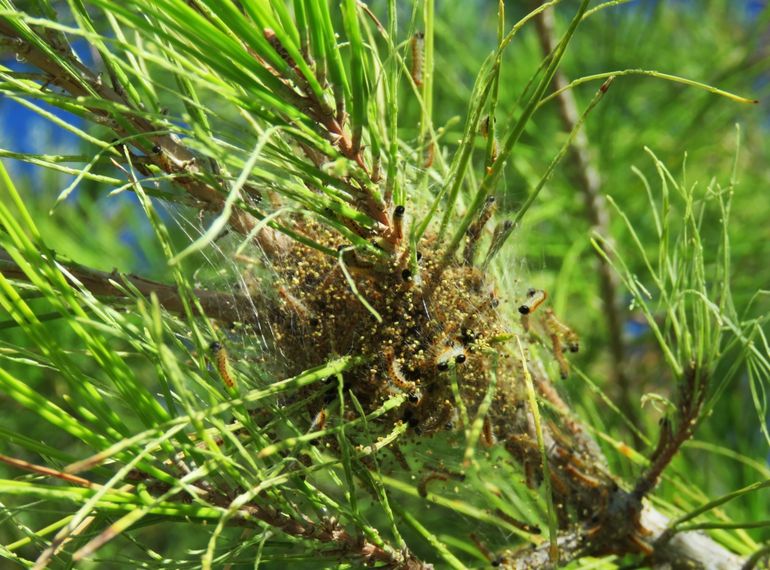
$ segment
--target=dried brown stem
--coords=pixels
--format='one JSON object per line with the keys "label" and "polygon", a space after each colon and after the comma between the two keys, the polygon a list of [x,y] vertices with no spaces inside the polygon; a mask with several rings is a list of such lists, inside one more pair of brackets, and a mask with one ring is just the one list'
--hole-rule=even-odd
{"label": "dried brown stem", "polygon": [[[573,417],[570,409],[557,393],[540,361],[532,359],[528,365],[540,394],[558,416],[558,420],[548,422],[544,427],[544,436],[550,470],[555,503],[559,505],[559,557],[562,564],[581,556],[638,553],[659,567],[694,568],[705,570],[725,570],[740,567],[743,560],[701,533],[695,532],[672,533],[666,517],[644,501],[644,496],[653,489],[661,473],[692,433],[706,393],[707,375],[699,372],[693,363],[685,372],[680,394],[676,429],[663,429],[657,451],[651,459],[651,466],[631,491],[622,488],[608,471],[601,452],[580,421]],[[523,435],[509,438],[505,443],[506,448],[524,468],[530,484],[537,484],[542,477],[537,446],[533,445],[527,418],[519,418],[511,429]],[[510,551],[503,556],[501,568],[550,568],[548,543],[539,548]],[[567,509],[576,513],[578,526],[568,516]]]}
{"label": "dried brown stem", "polygon": [[693,435],[701,408],[706,394],[705,386],[706,378],[693,361],[685,369],[681,385],[677,409],[676,428],[672,428],[670,418],[662,419],[658,443],[651,459],[651,464],[637,482],[634,489],[633,494],[641,500],[645,496],[654,488],[663,472],[678,452],[682,445]]}
{"label": "dried brown stem", "polygon": [[[388,239],[390,234],[387,230],[390,224],[387,214],[388,204],[380,199],[372,185],[376,185],[380,178],[377,158],[373,157],[373,165],[371,171],[366,164],[364,149],[360,143],[360,133],[352,138],[346,128],[348,116],[340,103],[335,111],[311,89],[301,71],[277,37],[272,29],[264,28],[263,33],[270,44],[288,65],[291,73],[286,76],[271,66],[250,48],[245,47],[259,63],[279,80],[286,88],[284,96],[311,119],[319,128],[320,134],[336,147],[343,156],[357,164],[363,174],[363,178],[354,174],[345,177],[343,181],[351,190],[362,208],[371,218],[384,226],[383,236]],[[315,157],[307,152],[307,147],[305,151],[317,167],[322,165],[318,158],[326,159],[328,157]],[[302,94],[293,89],[295,85],[301,90]]]}
{"label": "dried brown stem", "polygon": [[10,466],[37,474],[43,476],[52,477],[91,489],[95,489],[101,486],[81,477],[44,466],[37,465],[23,460],[0,454],[0,461]]}
{"label": "dried brown stem", "polygon": [[[231,520],[232,525],[248,527],[254,526],[255,519],[271,526],[287,534],[334,545],[334,549],[329,554],[359,561],[367,565],[378,564],[386,564],[389,569],[429,570],[433,566],[420,562],[408,552],[403,552],[375,544],[363,537],[354,537],[332,517],[326,517],[317,524],[306,518],[301,521],[273,508],[261,506],[253,502],[242,506]],[[44,476],[56,478],[91,489],[96,489],[101,486],[82,477],[0,454],[0,461],[15,468],[35,473]],[[116,536],[116,531],[110,526],[98,537],[75,554],[77,558],[86,557]],[[208,494],[207,498],[211,503],[224,508],[230,508],[231,499],[225,492]],[[61,537],[43,552],[46,558],[54,553],[59,546],[65,542],[64,537]],[[186,495],[177,499],[184,502],[188,499]],[[130,486],[122,490],[129,491]]]}
{"label": "dried brown stem", "polygon": [[[327,554],[359,561],[366,565],[385,564],[387,568],[407,570],[432,570],[432,565],[421,562],[408,552],[401,552],[375,544],[362,536],[356,537],[352,535],[332,517],[326,517],[319,525],[307,519],[300,521],[276,509],[249,504],[241,508],[237,518],[233,523],[248,526],[248,519],[257,519],[289,535],[333,545],[335,549]],[[223,496],[223,506],[229,506],[230,500]]]}

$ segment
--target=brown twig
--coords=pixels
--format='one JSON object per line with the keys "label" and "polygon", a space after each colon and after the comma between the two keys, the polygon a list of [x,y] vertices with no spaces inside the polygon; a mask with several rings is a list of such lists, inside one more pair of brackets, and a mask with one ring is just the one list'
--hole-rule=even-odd
{"label": "brown twig", "polygon": [[23,460],[0,454],[0,461],[10,466],[44,476],[57,478],[77,485],[91,489],[96,489],[101,486],[89,480],[78,476],[48,467],[37,465]]}
{"label": "brown twig", "polygon": [[[231,525],[253,527],[254,518],[290,535],[333,544],[335,548],[329,554],[359,560],[367,565],[383,563],[388,567],[412,570],[428,570],[432,567],[421,562],[408,552],[399,551],[375,544],[363,537],[354,537],[332,517],[325,517],[319,523],[315,523],[306,518],[301,521],[273,508],[258,505],[253,502],[242,506],[232,519]],[[102,487],[82,477],[0,454],[0,461],[13,467],[45,476],[56,478],[94,490]],[[119,533],[111,526],[75,554],[77,559],[83,558],[91,554]],[[228,509],[232,501],[227,493],[209,493],[207,498],[211,503]],[[46,558],[54,554],[59,547],[67,541],[62,537],[43,552]],[[130,486],[122,490],[127,491]]]}
{"label": "brown twig", "polygon": [[[68,263],[63,265],[68,273],[88,291],[95,295],[126,299],[130,297],[124,288],[120,286],[121,282],[130,285],[145,297],[156,296],[160,305],[168,311],[179,314],[184,314],[184,303],[178,289],[174,286],[146,279],[139,276],[121,274],[115,271],[109,273],[89,268],[73,263]],[[225,322],[244,322],[244,316],[254,314],[252,298],[245,295],[195,289],[192,292],[198,300],[203,311],[207,316]],[[29,281],[28,277],[5,250],[0,249],[0,272],[7,278]]]}
{"label": "brown twig", "polygon": [[[345,176],[343,181],[353,192],[363,211],[386,228],[389,226],[387,211],[388,204],[379,197],[376,190],[376,185],[379,180],[377,157],[373,157],[373,165],[370,171],[366,164],[364,149],[360,140],[360,133],[350,136],[346,127],[348,123],[348,116],[344,108],[344,101],[340,100],[335,111],[310,88],[302,72],[271,28],[264,28],[263,34],[272,47],[288,66],[290,73],[287,75],[274,68],[247,46],[245,47],[253,57],[286,87],[285,97],[310,118],[319,129],[320,134],[328,140],[343,156],[352,161],[360,168],[363,177],[355,173]],[[294,85],[298,87],[302,94],[296,92]],[[316,166],[322,166],[315,159]],[[388,232],[384,232],[387,239]]]}
{"label": "brown twig", "polygon": [[[432,566],[422,562],[409,553],[386,548],[373,543],[363,537],[354,537],[333,518],[326,518],[320,525],[308,520],[300,521],[274,509],[251,503],[243,506],[230,523],[239,526],[252,526],[254,519],[264,522],[287,534],[331,544],[335,547],[329,554],[358,560],[367,565],[380,563],[394,569],[415,570],[430,570]],[[181,297],[175,287],[135,276],[104,272],[68,263],[66,271],[93,294],[124,298],[128,296],[118,284],[121,280],[133,286],[144,296],[156,295],[164,308],[174,312],[182,312],[183,307]],[[251,307],[251,301],[248,297],[200,290],[193,290],[206,314],[222,320],[235,321],[242,317],[244,310]],[[91,482],[78,476],[27,463],[0,455],[0,460],[17,467],[91,487]],[[5,251],[0,250],[0,271],[5,277],[26,280],[26,275]],[[87,556],[116,535],[111,526],[79,554],[81,558]],[[224,507],[229,507],[231,500],[226,493],[210,494],[207,498],[214,504]]]}
{"label": "brown twig", "polygon": [[[215,168],[207,169],[191,150],[170,134],[157,134],[163,130],[146,118],[127,96],[125,91],[107,65],[112,85],[112,89],[101,81],[98,75],[77,60],[63,35],[50,40],[46,30],[41,31],[60,57],[78,72],[74,75],[43,50],[24,39],[24,35],[10,23],[0,19],[0,34],[8,37],[18,56],[43,71],[48,83],[59,86],[73,97],[99,98],[119,104],[123,111],[118,114],[99,107],[89,107],[96,121],[104,124],[121,137],[131,137],[151,162],[171,176],[172,180],[200,202],[206,210],[221,211],[227,190],[222,188]],[[343,107],[334,110],[310,89],[301,71],[289,56],[272,30],[265,28],[264,34],[273,47],[289,64],[289,75],[284,76],[247,48],[261,65],[277,77],[282,88],[280,96],[290,101],[313,121],[320,135],[326,138],[344,156],[358,165],[360,173],[353,172],[342,180],[353,192],[363,211],[386,228],[389,224],[386,204],[380,199],[376,190],[377,177],[367,168],[363,147],[354,143],[346,130],[347,116]],[[270,227],[260,227],[254,238],[268,255],[274,257],[284,255],[291,245],[291,239]],[[238,233],[249,235],[258,227],[259,219],[242,209],[236,207],[231,210],[229,225]],[[145,142],[134,135],[146,133]],[[298,93],[294,86],[298,86],[302,93]]]}
{"label": "brown twig", "polygon": [[704,375],[692,361],[685,369],[683,378],[680,387],[680,393],[677,407],[676,428],[673,427],[669,418],[663,418],[657,446],[650,459],[650,465],[636,483],[633,493],[640,500],[654,488],[663,472],[670,463],[683,444],[693,435],[697,423],[697,419],[706,395],[705,384],[707,380]]}
{"label": "brown twig", "polygon": [[[708,375],[698,371],[693,363],[686,369],[680,393],[676,430],[663,428],[657,452],[652,457],[650,467],[632,490],[625,490],[608,471],[601,451],[555,390],[540,362],[533,358],[528,365],[541,395],[559,416],[559,421],[550,421],[543,427],[555,504],[561,504],[559,543],[561,564],[580,556],[637,553],[656,563],[682,567],[718,570],[739,567],[744,561],[701,533],[693,532],[672,533],[666,517],[644,501],[645,495],[654,488],[660,475],[684,442],[691,436],[706,394]],[[528,433],[527,420],[520,418],[520,424],[513,428],[521,436],[509,438],[505,443],[506,448],[524,468],[530,484],[538,482],[542,475],[538,466],[538,451]],[[520,550],[506,553],[501,564],[503,568],[548,568],[548,544],[540,548]],[[566,516],[566,506],[577,514],[578,526]]]}

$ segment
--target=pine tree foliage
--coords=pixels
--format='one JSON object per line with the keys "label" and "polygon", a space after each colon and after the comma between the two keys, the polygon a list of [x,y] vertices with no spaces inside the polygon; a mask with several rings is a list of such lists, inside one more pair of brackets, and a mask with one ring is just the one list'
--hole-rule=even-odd
{"label": "pine tree foliage", "polygon": [[[710,497],[682,477],[682,452],[739,380],[748,384],[761,423],[770,365],[762,292],[749,304],[734,301],[730,220],[741,174],[739,144],[732,142],[733,167],[702,186],[674,173],[650,150],[635,182],[644,218],[636,221],[633,204],[604,196],[584,128],[631,75],[737,106],[754,101],[692,78],[634,67],[567,80],[564,63],[581,49],[583,27],[626,2],[543,2],[512,20],[499,2],[496,31],[466,93],[448,93],[446,75],[464,73],[465,61],[445,61],[437,47],[448,32],[433,0],[413,3],[297,0],[96,0],[0,2],[0,45],[18,61],[0,69],[0,92],[82,139],[83,154],[1,153],[71,177],[49,209],[66,221],[72,202],[98,217],[87,196],[133,197],[146,227],[134,237],[158,253],[159,276],[110,269],[112,261],[88,252],[89,226],[63,232],[79,247],[56,243],[33,194],[0,167],[0,304],[8,337],[0,345],[2,407],[18,420],[1,424],[1,556],[22,566],[63,567],[93,561],[101,567],[382,567],[618,568],[624,563],[709,568],[753,567],[765,553],[750,528],[766,529],[767,520],[732,520],[721,506],[762,492],[770,476],[759,460],[750,485]],[[563,295],[517,269],[537,216],[558,220],[551,189],[566,165],[573,174],[594,255],[593,313],[571,311]],[[626,297],[649,335],[651,362],[635,361],[622,336]],[[511,51],[537,38],[541,60],[509,72]],[[547,162],[531,150],[554,119],[562,131]],[[664,379],[640,404],[632,382],[653,375]],[[443,118],[441,104],[461,95],[465,113],[460,121]],[[603,342],[591,344],[585,314],[607,328]],[[525,194],[513,198],[507,184],[515,175],[526,183]],[[580,104],[572,91],[593,80],[593,93]],[[512,88],[505,73],[525,73]]]}

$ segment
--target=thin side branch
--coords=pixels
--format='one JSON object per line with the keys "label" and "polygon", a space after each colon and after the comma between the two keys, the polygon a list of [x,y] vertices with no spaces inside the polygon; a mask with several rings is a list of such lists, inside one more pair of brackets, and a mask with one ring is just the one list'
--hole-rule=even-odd
{"label": "thin side branch", "polygon": [[[124,288],[120,286],[121,282],[129,284],[145,297],[156,296],[161,306],[170,312],[178,314],[184,314],[184,305],[181,295],[175,286],[146,279],[140,276],[120,274],[116,271],[108,273],[72,263],[65,264],[67,272],[79,282],[88,291],[97,296],[104,296],[122,299],[129,298]],[[213,291],[195,289],[191,292],[196,296],[204,313],[210,317],[225,322],[242,322],[244,315],[253,314],[253,301],[249,296]],[[0,249],[0,271],[6,278],[29,281],[27,276],[6,251]]]}
{"label": "thin side branch", "polygon": [[650,466],[639,479],[634,489],[633,494],[640,499],[647,495],[656,485],[665,468],[669,465],[684,443],[693,435],[697,421],[706,393],[704,387],[706,380],[703,374],[693,362],[685,370],[681,385],[677,408],[676,427],[672,426],[670,418],[664,417],[661,422],[661,428],[657,446],[650,460]]}

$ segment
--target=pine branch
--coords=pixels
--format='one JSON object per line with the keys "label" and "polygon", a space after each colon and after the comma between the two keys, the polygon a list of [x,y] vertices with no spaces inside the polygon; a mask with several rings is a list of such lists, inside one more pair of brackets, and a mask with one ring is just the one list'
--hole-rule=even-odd
{"label": "pine branch", "polygon": [[[576,179],[593,229],[608,236],[608,213],[568,81],[557,68],[589,2],[583,0],[562,45],[555,45],[551,13],[542,12],[538,30],[544,53],[555,54],[521,115],[513,122],[498,160],[489,161],[486,173],[450,243],[418,257],[417,246],[440,245],[440,240],[426,229],[444,194],[438,196],[417,234],[409,235],[403,203],[391,210],[391,193],[380,194],[379,137],[371,127],[370,76],[381,70],[368,60],[377,42],[365,41],[358,21],[363,5],[351,0],[343,4],[345,62],[325,3],[295,2],[297,24],[275,3],[275,15],[247,5],[225,6],[250,27],[241,37],[211,13],[210,3],[191,1],[177,6],[227,29],[234,51],[248,59],[257,88],[246,95],[265,95],[288,104],[264,114],[266,134],[256,149],[286,125],[300,132],[292,146],[282,139],[270,149],[282,159],[268,166],[281,172],[263,194],[279,205],[271,191],[286,182],[288,198],[327,224],[307,223],[297,214],[289,228],[232,198],[232,188],[243,189],[256,200],[264,192],[251,180],[260,153],[255,149],[234,188],[213,159],[206,163],[168,131],[170,123],[146,113],[108,62],[109,85],[79,61],[62,33],[29,27],[26,19],[0,18],[0,33],[7,46],[40,72],[25,78],[64,90],[64,105],[77,105],[121,138],[119,157],[145,177],[159,171],[195,200],[196,209],[227,214],[219,219],[240,234],[253,237],[264,253],[275,297],[263,313],[244,324],[266,325],[276,354],[268,354],[266,340],[262,360],[291,374],[285,382],[255,380],[245,397],[220,344],[213,357],[199,354],[194,365],[183,371],[165,343],[164,320],[152,314],[133,347],[150,358],[159,371],[160,396],[135,377],[117,353],[111,352],[95,322],[94,334],[72,317],[89,355],[129,401],[137,394],[135,412],[146,432],[139,434],[109,407],[114,402],[124,403],[102,385],[80,377],[77,365],[49,349],[40,351],[85,399],[70,410],[46,400],[1,370],[4,390],[92,448],[100,459],[110,458],[132,475],[119,470],[112,481],[131,480],[138,501],[114,509],[131,511],[74,554],[79,559],[90,554],[152,511],[152,505],[177,507],[179,517],[191,514],[181,507],[200,501],[220,526],[268,527],[300,540],[308,548],[358,563],[410,570],[431,568],[406,549],[386,496],[374,454],[406,432],[421,445],[443,431],[464,431],[468,441],[463,466],[469,466],[480,436],[491,446],[497,439],[523,475],[540,507],[539,489],[545,489],[550,543],[511,551],[499,562],[507,568],[552,567],[587,555],[636,554],[655,564],[715,569],[744,562],[701,534],[680,532],[644,501],[692,433],[702,412],[710,370],[671,358],[672,368],[683,369],[675,418],[665,420],[649,467],[630,490],[610,470],[598,444],[550,379],[536,338],[500,316],[491,275],[473,264],[484,227],[494,213],[489,198],[529,120],[553,81],[563,127],[577,136],[572,150]],[[62,313],[77,309],[78,292],[124,301],[134,293],[157,300],[166,311],[182,313],[183,295],[175,286],[71,263],[59,263],[72,288],[57,280],[44,292]],[[635,418],[625,371],[617,278],[613,272],[612,243],[600,251],[600,286],[615,381],[623,393],[623,408]],[[223,322],[243,322],[257,300],[249,295],[192,289],[204,315]],[[462,176],[445,184],[452,189],[446,221],[462,186],[484,102],[499,70],[481,73],[481,106],[472,109],[460,161]],[[29,215],[16,226],[11,209],[1,209],[3,240],[10,240],[41,264]],[[356,484],[376,497],[396,548],[370,526],[359,508]],[[315,459],[337,486],[337,497],[317,501],[321,491],[309,490],[302,461]],[[33,282],[34,263],[28,267],[0,248],[0,272],[4,278]],[[23,329],[30,311],[23,299],[8,287],[0,291],[4,306]],[[11,459],[9,464],[45,476],[88,486],[86,479]],[[164,427],[184,405],[194,431],[176,439]],[[461,564],[431,531],[413,519],[414,527],[452,564]],[[559,334],[551,334],[551,349],[565,378],[568,370]],[[347,351],[357,365],[329,370],[322,364]],[[521,357],[496,344],[502,336],[516,340]],[[330,404],[339,403],[340,415],[332,427],[325,426]],[[280,395],[280,401],[255,410],[245,404]],[[311,442],[323,442],[329,458],[306,450]],[[68,535],[64,530],[41,557],[50,556]],[[280,178],[285,167],[300,181],[295,187]],[[209,371],[218,372],[226,386],[211,387]],[[197,410],[204,396],[218,402],[212,409]],[[304,513],[304,500],[317,508],[316,519]],[[358,247],[344,247],[337,241],[341,233]],[[214,550],[220,527],[212,533],[209,554]],[[429,475],[416,492],[426,497]],[[306,383],[297,370],[314,370]],[[498,57],[514,32],[504,42],[501,28]],[[262,479],[271,480],[270,492],[261,491]],[[432,120],[430,105],[423,109],[426,124]],[[454,256],[464,242],[463,264]],[[309,389],[324,377],[328,387]],[[403,175],[400,165],[391,165],[395,176]]]}
{"label": "pine branch", "polygon": [[[71,284],[76,287],[81,285],[93,295],[118,299],[129,299],[130,297],[122,283],[128,284],[148,299],[154,295],[162,307],[172,313],[184,315],[184,304],[178,289],[174,286],[146,279],[140,276],[120,274],[116,271],[107,273],[70,262],[61,265],[66,272],[77,281]],[[226,323],[243,322],[244,316],[253,314],[253,300],[246,295],[195,289],[191,292],[196,296],[204,313],[208,316]],[[6,251],[0,249],[0,273],[9,278],[28,282],[28,276]]]}
{"label": "pine branch", "polygon": [[[175,137],[169,134],[165,125],[152,123],[126,96],[123,87],[111,88],[96,74],[78,60],[69,44],[63,38],[54,44],[48,53],[38,45],[46,40],[32,28],[24,27],[17,21],[0,18],[0,36],[7,39],[16,57],[39,69],[47,79],[45,84],[61,87],[75,100],[82,98],[94,121],[108,127],[119,137],[134,141],[133,145],[143,152],[143,157],[133,157],[142,174],[149,175],[148,164],[152,164],[167,174],[174,183],[198,201],[202,210],[220,212],[224,208],[227,191],[217,182],[217,178],[195,154]],[[291,245],[291,240],[269,227],[259,226],[259,221],[251,214],[236,206],[232,208],[228,221],[231,228],[244,236],[254,233],[254,239],[269,256],[282,256]],[[112,103],[108,110],[100,106],[89,106],[87,102],[93,98]],[[31,41],[30,36],[37,36],[38,42]]]}

